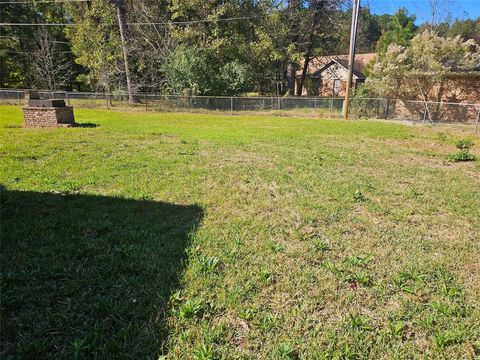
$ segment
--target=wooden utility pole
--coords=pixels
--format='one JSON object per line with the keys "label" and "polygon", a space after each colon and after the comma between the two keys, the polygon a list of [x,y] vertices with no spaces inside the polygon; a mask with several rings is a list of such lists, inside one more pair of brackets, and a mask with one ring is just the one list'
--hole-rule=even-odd
{"label": "wooden utility pole", "polygon": [[128,103],[135,103],[136,101],[134,97],[133,92],[131,80],[130,68],[129,64],[128,47],[126,41],[127,26],[126,15],[126,9],[124,0],[110,0],[116,8],[118,24],[119,28],[122,49],[124,61],[125,74],[127,87],[128,99]]}
{"label": "wooden utility pole", "polygon": [[347,85],[345,97],[344,108],[344,119],[347,120],[348,118],[350,89],[351,89],[353,77],[353,72],[355,56],[355,46],[357,33],[358,21],[358,17],[360,5],[360,0],[353,0],[352,18],[351,31],[349,53],[349,59],[348,72]]}

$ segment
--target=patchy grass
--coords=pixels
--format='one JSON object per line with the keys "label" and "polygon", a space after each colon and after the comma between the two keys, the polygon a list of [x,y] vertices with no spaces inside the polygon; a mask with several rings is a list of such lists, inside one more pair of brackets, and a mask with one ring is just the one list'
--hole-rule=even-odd
{"label": "patchy grass", "polygon": [[[2,324],[1,358],[71,357],[75,358],[152,357],[205,359],[222,358],[478,358],[480,352],[480,162],[453,163],[447,158],[457,140],[469,138],[467,133],[454,128],[418,127],[371,121],[348,122],[291,118],[154,113],[130,113],[76,110],[77,121],[99,126],[64,129],[22,129],[20,108],[0,107],[2,210]],[[470,152],[479,154],[476,144]]]}

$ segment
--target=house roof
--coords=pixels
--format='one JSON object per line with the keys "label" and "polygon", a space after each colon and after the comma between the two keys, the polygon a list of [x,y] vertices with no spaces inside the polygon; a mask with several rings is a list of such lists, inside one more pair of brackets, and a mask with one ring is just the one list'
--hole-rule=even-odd
{"label": "house roof", "polygon": [[[313,58],[309,61],[307,72],[307,76],[313,76],[317,75],[330,66],[334,63],[337,63],[346,69],[348,69],[348,55],[332,55],[328,56],[322,56]],[[356,54],[355,57],[354,67],[353,71],[355,76],[360,77],[364,77],[363,70],[366,64],[372,60],[377,55],[374,53],[369,53],[367,54]],[[300,70],[296,70],[296,76],[301,76],[302,72],[303,62],[300,65]]]}

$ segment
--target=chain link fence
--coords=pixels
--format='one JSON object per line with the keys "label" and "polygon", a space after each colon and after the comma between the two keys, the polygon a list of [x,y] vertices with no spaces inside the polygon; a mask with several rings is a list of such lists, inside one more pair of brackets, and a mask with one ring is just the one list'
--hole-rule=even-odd
{"label": "chain link fence", "polygon": [[[252,97],[183,96],[142,93],[135,93],[135,103],[129,103],[127,94],[121,93],[60,92],[38,91],[41,97],[63,99],[70,105],[80,108],[88,108],[169,112],[175,111],[188,112],[219,112],[231,114],[244,113],[251,113],[278,116],[302,116],[328,118],[342,118],[344,98],[304,97],[268,97],[264,96]],[[350,115],[355,118],[366,118],[395,120],[429,124],[462,124],[473,125],[476,133],[479,126],[480,110],[480,104],[474,104],[443,102],[408,101],[379,98],[352,98],[350,105]],[[24,104],[26,90],[18,90],[0,89],[0,104]]]}

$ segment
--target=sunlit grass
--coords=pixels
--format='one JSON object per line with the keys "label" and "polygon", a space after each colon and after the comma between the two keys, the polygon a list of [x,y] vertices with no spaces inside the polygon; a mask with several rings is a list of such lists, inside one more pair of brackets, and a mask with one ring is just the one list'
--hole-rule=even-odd
{"label": "sunlit grass", "polygon": [[[480,161],[454,163],[448,159],[459,139],[471,139],[475,144],[470,151],[479,158],[480,140],[461,128],[415,127],[383,122],[170,113],[114,112],[82,109],[75,112],[77,121],[98,126],[66,129],[22,129],[20,108],[1,106],[1,182],[7,194],[2,216],[2,351],[7,356],[37,358],[40,354],[105,358],[128,354],[133,358],[163,354],[170,358],[472,358],[480,357]],[[102,284],[104,277],[107,285],[92,289],[88,283]],[[175,247],[168,239],[182,239]]]}

